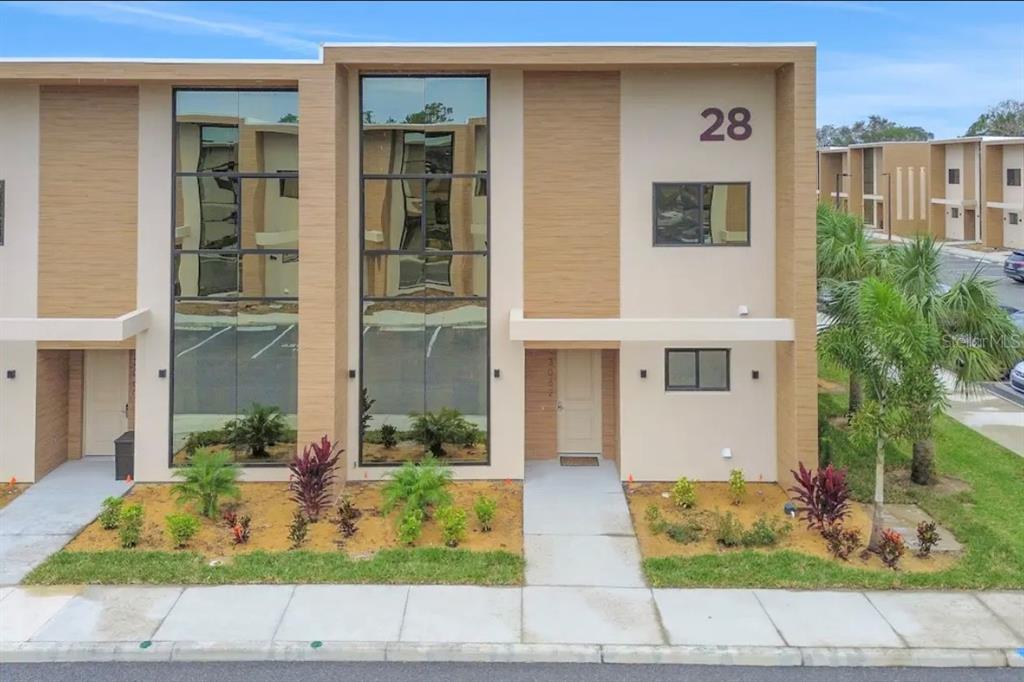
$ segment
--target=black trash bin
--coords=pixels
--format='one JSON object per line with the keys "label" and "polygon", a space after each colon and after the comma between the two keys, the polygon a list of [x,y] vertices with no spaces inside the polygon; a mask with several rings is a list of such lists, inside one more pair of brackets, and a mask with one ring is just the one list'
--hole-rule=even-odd
{"label": "black trash bin", "polygon": [[129,476],[134,477],[134,431],[127,431],[120,436],[114,441],[115,461],[115,480],[124,480]]}

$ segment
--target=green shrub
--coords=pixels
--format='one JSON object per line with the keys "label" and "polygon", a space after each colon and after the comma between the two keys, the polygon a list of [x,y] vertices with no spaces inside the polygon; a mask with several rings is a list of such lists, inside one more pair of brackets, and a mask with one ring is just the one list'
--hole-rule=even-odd
{"label": "green shrub", "polygon": [[659,535],[666,530],[668,524],[664,519],[659,508],[655,504],[650,504],[645,510],[644,516],[650,531],[653,535]]}
{"label": "green shrub", "polygon": [[477,497],[474,506],[474,510],[482,531],[487,532],[491,531],[493,520],[496,514],[497,506],[497,500],[481,495]]}
{"label": "green shrub", "polygon": [[218,514],[220,497],[239,498],[241,493],[237,483],[240,469],[230,462],[230,454],[222,451],[214,453],[200,448],[188,461],[188,465],[174,469],[173,476],[184,480],[173,486],[172,491],[179,503],[195,502],[200,514],[209,518],[216,518]]}
{"label": "green shrub", "polygon": [[449,505],[442,507],[438,510],[437,517],[441,526],[442,538],[446,546],[451,547],[457,547],[464,539],[466,534],[467,518],[466,512],[461,508]]}
{"label": "green shrub", "polygon": [[671,497],[674,504],[679,507],[684,508],[693,508],[696,504],[696,492],[695,485],[686,477],[681,477],[673,486],[671,490]]}
{"label": "green shrub", "polygon": [[386,515],[392,512],[399,504],[403,504],[406,511],[413,509],[420,511],[426,519],[430,510],[452,502],[447,488],[452,479],[452,473],[449,467],[443,465],[433,458],[428,456],[418,463],[407,462],[389,475],[389,479],[382,491],[383,502],[382,510]]}
{"label": "green shrub", "polygon": [[166,529],[169,537],[177,548],[183,548],[198,532],[200,527],[198,519],[194,516],[189,514],[168,514],[165,518]]}
{"label": "green shrub", "polygon": [[667,524],[665,531],[669,538],[678,543],[687,544],[698,541],[703,536],[704,528],[697,522],[692,520],[688,520],[681,523],[671,523]]}
{"label": "green shrub", "polygon": [[380,433],[381,443],[385,449],[391,449],[395,447],[397,443],[397,436],[398,430],[394,425],[388,424],[383,424],[380,428]]}
{"label": "green shrub", "polygon": [[102,528],[109,530],[117,528],[121,509],[123,504],[123,498],[111,496],[104,499],[102,503],[102,509],[98,518]]}
{"label": "green shrub", "polygon": [[133,548],[138,544],[141,534],[143,523],[143,508],[141,504],[133,504],[123,506],[120,511],[118,522],[118,529],[121,546],[126,549]]}
{"label": "green shrub", "polygon": [[713,532],[716,542],[721,545],[727,547],[735,547],[742,544],[744,536],[744,529],[741,523],[732,512],[728,512],[721,514],[716,512],[713,525]]}
{"label": "green shrub", "polygon": [[437,413],[429,412],[412,415],[412,424],[409,434],[412,439],[421,444],[435,457],[442,457],[447,454],[444,448],[444,443],[473,446],[481,437],[481,432],[463,417],[459,411],[452,408],[441,408]]}
{"label": "green shrub", "polygon": [[729,487],[733,505],[741,505],[746,493],[746,485],[742,469],[731,469],[729,479]]}
{"label": "green shrub", "polygon": [[307,536],[308,532],[309,521],[300,508],[296,510],[289,528],[289,533],[288,537],[291,542],[291,549],[298,549],[304,542]]}
{"label": "green shrub", "polygon": [[419,538],[422,531],[423,519],[423,515],[421,511],[417,509],[407,509],[403,514],[397,527],[397,534],[399,542],[404,545],[413,545]]}
{"label": "green shrub", "polygon": [[917,525],[916,532],[919,548],[917,553],[919,557],[926,557],[930,555],[932,547],[940,541],[940,536],[938,532],[936,523],[931,521],[922,521]]}
{"label": "green shrub", "polygon": [[360,407],[360,433],[365,434],[368,432],[370,423],[372,419],[371,409],[377,400],[369,398],[368,388],[363,387],[361,392]]}
{"label": "green shrub", "polygon": [[856,528],[844,529],[841,523],[837,522],[829,525],[822,529],[821,534],[825,541],[829,552],[835,558],[846,561],[849,557],[861,544],[860,532]]}
{"label": "green shrub", "polygon": [[216,445],[221,445],[229,442],[228,434],[223,430],[217,429],[215,430],[199,431],[190,433],[187,438],[184,445],[184,449],[187,455],[192,456],[198,449],[207,448]]}
{"label": "green shrub", "polygon": [[240,418],[229,421],[225,426],[228,442],[233,448],[246,450],[252,458],[264,458],[270,456],[267,449],[281,441],[287,430],[287,426],[283,415],[278,407],[261,405],[254,402]]}
{"label": "green shrub", "polygon": [[761,547],[774,546],[792,530],[792,524],[774,518],[770,519],[763,513],[752,525],[750,529],[743,532],[741,544],[746,547]]}
{"label": "green shrub", "polygon": [[898,532],[892,529],[886,529],[882,531],[882,536],[878,548],[879,557],[886,566],[897,571],[898,563],[905,552],[905,544],[903,536]]}

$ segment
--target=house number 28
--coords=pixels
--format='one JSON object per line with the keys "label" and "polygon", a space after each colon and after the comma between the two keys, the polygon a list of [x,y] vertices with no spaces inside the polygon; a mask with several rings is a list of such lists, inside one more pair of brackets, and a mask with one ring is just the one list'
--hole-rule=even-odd
{"label": "house number 28", "polygon": [[[727,116],[720,108],[710,107],[701,112],[701,117],[711,120],[711,124],[706,128],[700,136],[700,141],[724,141],[727,135],[732,140],[740,141],[747,140],[752,134],[750,110],[744,107],[735,107],[729,110]],[[728,118],[728,123],[725,133],[718,132]]]}

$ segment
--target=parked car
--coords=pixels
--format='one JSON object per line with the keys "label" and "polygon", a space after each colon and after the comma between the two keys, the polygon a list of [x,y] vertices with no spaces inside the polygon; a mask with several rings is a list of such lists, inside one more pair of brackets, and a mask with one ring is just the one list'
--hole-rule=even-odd
{"label": "parked car", "polygon": [[1003,266],[1004,275],[1020,283],[1024,283],[1024,250],[1014,250],[1005,260]]}
{"label": "parked car", "polygon": [[1020,393],[1024,394],[1024,361],[1017,363],[1010,372],[1009,381],[1011,388]]}

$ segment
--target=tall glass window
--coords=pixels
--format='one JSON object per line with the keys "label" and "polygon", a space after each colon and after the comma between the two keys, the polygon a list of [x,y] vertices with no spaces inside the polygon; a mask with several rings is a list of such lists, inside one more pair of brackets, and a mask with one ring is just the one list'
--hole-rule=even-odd
{"label": "tall glass window", "polygon": [[865,148],[863,151],[863,194],[875,194],[875,148]]}
{"label": "tall glass window", "polygon": [[488,147],[488,79],[484,76],[402,76],[364,76],[361,81],[361,176],[362,214],[361,237],[361,373],[362,405],[360,463],[367,465],[386,465],[421,459],[427,452],[460,465],[488,463],[489,388]]}
{"label": "tall glass window", "polygon": [[198,448],[230,451],[235,460],[246,465],[281,464],[294,453],[296,440],[298,308],[298,97],[295,91],[179,90],[175,92],[175,157],[172,283],[173,311],[171,464],[180,465]]}

